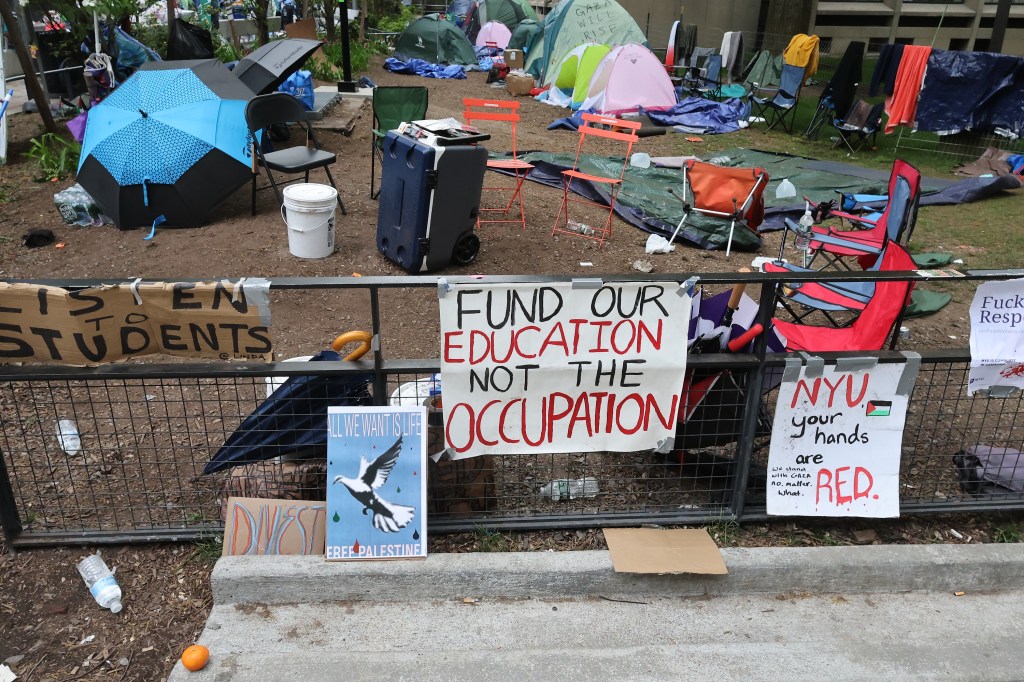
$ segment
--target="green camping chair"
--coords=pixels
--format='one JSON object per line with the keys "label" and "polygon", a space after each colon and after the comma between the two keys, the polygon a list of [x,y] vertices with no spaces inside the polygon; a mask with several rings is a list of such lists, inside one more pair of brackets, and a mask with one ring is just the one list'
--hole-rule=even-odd
{"label": "green camping chair", "polygon": [[371,138],[371,169],[370,198],[375,199],[379,196],[380,188],[376,186],[376,173],[375,168],[378,163],[383,164],[383,141],[388,131],[396,128],[403,122],[425,119],[428,105],[428,88],[420,86],[380,86],[374,88],[372,100],[373,114],[373,128]]}

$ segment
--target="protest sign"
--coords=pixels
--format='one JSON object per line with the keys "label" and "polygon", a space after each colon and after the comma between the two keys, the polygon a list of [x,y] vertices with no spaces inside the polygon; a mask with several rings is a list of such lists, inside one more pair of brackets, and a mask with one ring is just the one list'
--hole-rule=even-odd
{"label": "protest sign", "polygon": [[426,557],[426,411],[424,407],[346,407],[328,408],[327,526],[325,556],[327,560],[351,560],[421,558]]}
{"label": "protest sign", "polygon": [[978,287],[970,309],[970,337],[971,365],[968,381],[968,396],[980,390],[988,391],[995,387],[1024,389],[1024,279],[1002,281],[992,281],[981,283]]}
{"label": "protest sign", "polygon": [[121,284],[71,291],[57,287],[17,283],[0,283],[0,363],[39,361],[76,365],[100,364],[155,353],[198,358],[271,360],[270,315],[267,279],[247,279],[240,282],[166,283]]}
{"label": "protest sign", "polygon": [[457,284],[444,293],[440,301],[442,389],[448,451],[454,459],[485,454],[518,454],[535,452],[630,451],[660,447],[674,436],[686,362],[686,342],[691,300],[684,287],[674,282],[586,282],[512,285],[502,284]]}
{"label": "protest sign", "polygon": [[788,364],[779,392],[770,444],[767,489],[767,512],[774,515],[881,517],[899,516],[899,471],[903,430],[909,396],[917,375],[917,363],[875,364],[862,370],[812,364],[803,367],[795,360]]}

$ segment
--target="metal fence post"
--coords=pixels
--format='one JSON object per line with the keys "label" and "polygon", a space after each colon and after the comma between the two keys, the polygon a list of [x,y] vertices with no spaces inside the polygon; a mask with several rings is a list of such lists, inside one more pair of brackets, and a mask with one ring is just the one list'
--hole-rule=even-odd
{"label": "metal fence post", "polygon": [[749,373],[741,434],[736,454],[737,464],[734,477],[731,506],[734,518],[739,522],[743,517],[746,493],[753,456],[754,440],[757,434],[765,374],[765,360],[767,349],[767,341],[776,304],[778,284],[765,282],[761,286],[761,293],[756,322],[763,325],[764,332],[757,337],[752,351],[759,358],[759,365]]}
{"label": "metal fence post", "polygon": [[2,452],[0,452],[0,524],[3,530],[5,538],[9,543],[23,531],[13,491]]}

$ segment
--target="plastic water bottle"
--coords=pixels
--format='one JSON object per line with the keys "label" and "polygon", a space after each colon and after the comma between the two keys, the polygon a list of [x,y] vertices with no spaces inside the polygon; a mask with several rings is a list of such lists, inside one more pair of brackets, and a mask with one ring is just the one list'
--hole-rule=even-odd
{"label": "plastic water bottle", "polygon": [[600,491],[597,480],[593,478],[585,478],[581,479],[556,479],[540,487],[540,496],[550,498],[553,502],[567,499],[590,498],[596,497]]}
{"label": "plastic water bottle", "polygon": [[121,601],[122,593],[117,581],[98,552],[82,560],[78,565],[78,570],[94,598],[101,607],[109,609],[115,614],[121,611],[122,607]]}
{"label": "plastic water bottle", "polygon": [[812,228],[814,223],[809,204],[809,202],[805,202],[805,214],[799,219],[795,240],[795,248],[803,253],[804,266],[806,267],[811,244]]}
{"label": "plastic water bottle", "polygon": [[776,191],[776,198],[779,199],[795,197],[796,195],[796,189],[792,182],[787,178],[784,178],[779,184]]}

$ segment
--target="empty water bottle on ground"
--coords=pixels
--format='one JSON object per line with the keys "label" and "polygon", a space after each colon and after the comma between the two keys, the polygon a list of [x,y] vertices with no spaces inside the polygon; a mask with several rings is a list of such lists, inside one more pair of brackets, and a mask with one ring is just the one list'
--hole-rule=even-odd
{"label": "empty water bottle on ground", "polygon": [[798,222],[798,228],[796,232],[795,243],[795,248],[803,254],[803,264],[806,268],[811,243],[812,229],[814,222],[810,207],[809,202],[805,202],[805,212]]}
{"label": "empty water bottle on ground", "polygon": [[596,497],[599,492],[599,487],[596,479],[590,477],[579,479],[556,479],[540,487],[540,496],[549,498],[553,501],[557,501],[569,499],[590,498]]}
{"label": "empty water bottle on ground", "polygon": [[115,614],[121,611],[122,607],[121,601],[122,593],[116,579],[105,563],[100,554],[96,553],[82,560],[78,565],[78,570],[89,589],[92,595],[100,606],[108,609]]}
{"label": "empty water bottle on ground", "polygon": [[796,189],[792,182],[787,177],[781,181],[776,190],[776,197],[777,199],[796,197]]}

